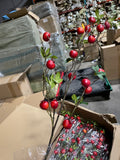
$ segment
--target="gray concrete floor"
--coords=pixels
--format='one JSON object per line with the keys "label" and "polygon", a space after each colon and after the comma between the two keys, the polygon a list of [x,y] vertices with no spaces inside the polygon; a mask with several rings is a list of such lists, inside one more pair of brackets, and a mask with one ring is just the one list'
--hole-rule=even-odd
{"label": "gray concrete floor", "polygon": [[113,84],[112,86],[111,84],[113,91],[110,92],[110,98],[109,100],[105,100],[92,102],[88,102],[88,105],[81,105],[85,107],[86,107],[86,108],[94,111],[99,113],[103,113],[107,114],[105,113],[110,113],[115,115],[118,123],[120,123],[120,84]]}

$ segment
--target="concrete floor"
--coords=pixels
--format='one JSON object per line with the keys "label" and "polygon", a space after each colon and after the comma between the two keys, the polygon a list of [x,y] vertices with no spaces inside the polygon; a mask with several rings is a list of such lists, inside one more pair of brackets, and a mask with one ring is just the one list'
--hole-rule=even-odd
{"label": "concrete floor", "polygon": [[110,99],[108,100],[98,101],[92,102],[88,102],[88,105],[81,105],[91,110],[95,111],[99,113],[103,113],[107,114],[105,113],[110,113],[115,115],[118,123],[120,123],[120,84],[115,84],[111,85],[113,90],[113,91],[110,92]]}

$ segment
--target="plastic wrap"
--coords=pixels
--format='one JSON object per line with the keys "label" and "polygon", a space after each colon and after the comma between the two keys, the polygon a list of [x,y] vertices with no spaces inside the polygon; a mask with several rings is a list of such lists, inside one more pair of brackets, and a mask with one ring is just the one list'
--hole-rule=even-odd
{"label": "plastic wrap", "polygon": [[39,3],[35,5],[30,6],[29,9],[30,10],[41,18],[42,18],[46,17],[50,15],[54,15],[56,18],[58,14],[56,8],[53,6],[54,5],[49,2],[45,2],[43,3]]}
{"label": "plastic wrap", "polygon": [[55,69],[57,71],[62,71],[60,70],[64,71],[65,69],[65,57],[66,59],[65,52],[65,47],[63,42],[62,37],[60,34],[56,33],[52,33],[51,36],[51,51],[53,55],[57,56],[57,59],[55,59],[56,66]]}
{"label": "plastic wrap", "polygon": [[8,22],[0,24],[0,72],[4,75],[8,75],[20,72],[22,72],[31,64],[32,64],[31,71],[30,69],[29,76],[31,78],[36,78],[34,77],[39,76],[42,74],[42,70],[41,66],[43,65],[42,61],[42,57],[40,55],[40,51],[41,43],[37,26],[34,20],[28,16],[27,15],[25,16]]}
{"label": "plastic wrap", "polygon": [[[110,144],[108,135],[105,135],[105,130],[101,128],[102,127],[95,123],[97,122],[88,122],[90,121],[85,122],[78,116],[77,118],[71,117],[70,118],[72,125],[71,129],[63,129],[59,136],[58,140],[54,149],[54,152],[49,160],[56,160],[61,159],[68,160],[66,159],[73,160],[79,160],[77,159],[84,160],[95,159],[104,160],[108,160],[109,158],[110,148]],[[67,119],[68,119],[68,115],[64,118]]]}

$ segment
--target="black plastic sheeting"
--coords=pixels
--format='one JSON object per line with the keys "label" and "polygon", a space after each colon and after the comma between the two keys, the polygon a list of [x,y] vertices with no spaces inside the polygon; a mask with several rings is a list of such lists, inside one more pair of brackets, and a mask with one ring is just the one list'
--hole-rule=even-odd
{"label": "black plastic sheeting", "polygon": [[[110,84],[105,80],[107,79],[102,80],[98,78],[95,74],[94,70],[91,68],[86,68],[88,69],[84,69],[76,71],[76,75],[77,75],[76,79],[71,82],[69,89],[67,93],[66,100],[71,100],[71,96],[74,94],[76,94],[78,96],[82,95],[83,89],[82,85],[81,84],[81,80],[84,78],[88,78],[91,82],[92,92],[90,94],[86,95],[84,95],[85,102],[86,101],[97,101],[105,99],[107,99],[105,100],[109,99],[111,89],[112,91]],[[63,81],[60,88],[60,97],[58,98],[63,98],[65,93],[65,88],[67,79],[68,79],[66,75],[67,74],[68,76],[68,73],[65,73],[63,77]]]}

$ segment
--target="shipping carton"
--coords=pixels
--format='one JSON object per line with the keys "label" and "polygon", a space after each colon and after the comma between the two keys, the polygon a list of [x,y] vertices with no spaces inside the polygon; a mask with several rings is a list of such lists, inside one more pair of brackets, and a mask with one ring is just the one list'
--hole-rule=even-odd
{"label": "shipping carton", "polygon": [[[6,118],[3,119],[0,124],[0,158],[3,160],[28,160],[35,159],[37,156],[36,160],[42,160],[42,158],[41,158],[45,151],[47,146],[51,131],[51,123],[50,118],[47,113],[46,111],[39,109],[39,104],[42,99],[43,101],[43,96],[41,92],[26,96],[28,97],[18,97],[20,98],[6,100],[1,107],[5,106],[5,102],[8,107],[7,112],[9,112],[10,105],[13,108]],[[77,115],[81,114],[79,115],[87,120],[93,120],[95,121],[107,129],[108,132],[111,137],[112,143],[112,148],[109,160],[120,160],[120,155],[119,151],[120,147],[120,129],[119,125],[115,125],[116,121],[116,119],[114,115],[110,114],[100,114],[87,109],[83,107],[79,106],[76,111]],[[70,102],[66,101],[65,102],[65,106],[64,106],[67,110],[72,111],[74,108],[74,104]],[[60,128],[61,128],[61,124],[63,120],[63,118],[61,115],[59,123],[56,129],[56,134],[58,133]],[[2,112],[3,114],[3,109]]]}
{"label": "shipping carton", "polygon": [[100,56],[99,55],[98,45],[94,44],[86,44],[84,48],[85,56],[85,61],[91,61],[96,59]]}
{"label": "shipping carton", "polygon": [[0,78],[0,99],[12,98],[13,97],[26,96],[30,94],[32,94],[32,90],[28,79],[25,73],[25,72],[21,73],[20,73],[7,76],[3,77]]}
{"label": "shipping carton", "polygon": [[[112,147],[111,149],[110,156],[109,160],[120,160],[120,152],[119,154],[120,146],[120,125],[116,125],[115,123],[117,122],[115,116],[112,114],[100,114],[96,112],[90,110],[80,106],[75,110],[75,114],[78,115],[86,120],[91,121],[91,120],[96,122],[101,126],[106,129],[107,135],[110,139],[112,143]],[[69,111],[72,112],[74,108],[75,107],[73,103],[66,101],[65,101],[64,105],[64,109]],[[58,131],[59,132],[60,128],[62,128],[62,127],[61,125]],[[56,142],[55,141],[54,145],[55,147]],[[56,131],[57,134],[55,136],[58,134]],[[52,148],[54,149],[54,147]],[[51,156],[51,153],[50,154]],[[48,158],[49,160],[49,157]]]}
{"label": "shipping carton", "polygon": [[114,29],[116,30],[110,29],[108,30],[107,31],[107,44],[109,45],[115,42],[115,41],[119,36],[120,38],[120,29]]}
{"label": "shipping carton", "polygon": [[110,45],[104,46],[102,47],[101,58],[101,62],[104,69],[106,73],[106,75],[109,81],[110,80],[120,80],[120,45],[117,45],[117,46],[113,44],[114,45]]}
{"label": "shipping carton", "polygon": [[58,32],[61,33],[60,25],[57,19],[57,17],[56,19],[53,15],[49,15],[51,16],[48,16],[44,18],[40,19],[40,21],[38,23],[39,27],[41,27],[46,31],[52,33]]}

